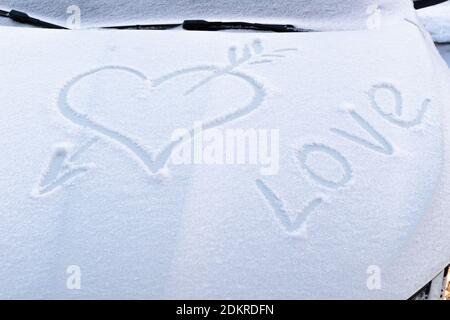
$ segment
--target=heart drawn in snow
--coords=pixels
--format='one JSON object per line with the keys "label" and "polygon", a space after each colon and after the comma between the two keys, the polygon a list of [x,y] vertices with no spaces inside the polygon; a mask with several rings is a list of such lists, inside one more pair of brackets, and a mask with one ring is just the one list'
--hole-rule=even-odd
{"label": "heart drawn in snow", "polygon": [[[172,142],[168,136],[167,141],[156,151],[149,151],[127,135],[94,119],[79,111],[69,103],[68,96],[74,86],[94,75],[107,71],[126,73],[143,82],[151,81],[152,87],[156,89],[173,79],[187,75],[202,72],[208,72],[207,76],[184,92],[184,96],[188,96],[204,85],[216,79],[226,76],[239,80],[247,85],[254,92],[250,101],[230,112],[219,115],[206,121],[198,120],[201,124],[202,129],[205,130],[222,125],[245,116],[257,109],[262,103],[266,95],[265,88],[252,77],[236,69],[243,64],[259,64],[272,62],[272,58],[284,57],[282,53],[297,50],[292,48],[279,49],[267,54],[263,53],[264,49],[259,41],[255,40],[252,45],[252,50],[246,45],[242,51],[242,56],[238,58],[236,48],[230,48],[228,54],[229,64],[225,66],[202,65],[175,71],[156,79],[151,80],[141,71],[126,66],[110,65],[103,66],[81,74],[70,80],[60,91],[58,101],[58,107],[63,116],[75,124],[107,137],[120,144],[138,158],[147,172],[154,174],[164,167],[171,155],[175,147],[183,141],[184,136]],[[194,131],[192,127],[187,135],[193,137]],[[257,60],[251,59],[257,56]]]}

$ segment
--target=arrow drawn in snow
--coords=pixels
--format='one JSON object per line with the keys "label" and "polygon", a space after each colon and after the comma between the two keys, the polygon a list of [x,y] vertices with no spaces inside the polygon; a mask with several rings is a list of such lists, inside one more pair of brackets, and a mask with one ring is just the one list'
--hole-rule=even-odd
{"label": "arrow drawn in snow", "polygon": [[78,164],[76,163],[84,152],[97,142],[99,138],[95,137],[69,155],[66,147],[57,147],[50,161],[49,167],[46,172],[42,177],[38,186],[34,193],[37,196],[43,196],[51,192],[60,187],[65,183],[86,172],[94,166],[91,164]]}

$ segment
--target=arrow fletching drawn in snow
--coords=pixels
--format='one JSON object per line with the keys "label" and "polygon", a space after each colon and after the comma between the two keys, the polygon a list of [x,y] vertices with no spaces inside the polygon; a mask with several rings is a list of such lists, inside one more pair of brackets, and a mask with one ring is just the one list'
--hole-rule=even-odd
{"label": "arrow fletching drawn in snow", "polygon": [[66,146],[60,146],[56,148],[51,159],[47,170],[43,175],[37,187],[32,193],[36,196],[43,196],[57,189],[81,174],[86,172],[93,167],[93,164],[78,164],[76,163],[84,152],[90,148],[94,144],[98,141],[98,138],[94,138],[76,150],[70,155]]}

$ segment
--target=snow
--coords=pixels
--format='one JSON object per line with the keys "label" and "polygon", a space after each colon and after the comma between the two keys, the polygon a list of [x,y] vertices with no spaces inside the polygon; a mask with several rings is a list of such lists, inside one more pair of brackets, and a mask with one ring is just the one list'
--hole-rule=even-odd
{"label": "snow", "polygon": [[[426,33],[413,20],[405,21],[398,16],[385,18],[379,29],[299,34],[154,31],[61,31],[0,27],[0,48],[2,81],[0,135],[2,154],[0,165],[0,298],[245,298],[249,299],[346,298],[407,298],[448,263],[450,183],[448,113],[448,73]],[[199,122],[208,134],[225,135],[233,130],[279,130],[279,172],[271,175],[261,172],[261,164],[224,164],[175,163],[172,158],[185,144],[198,139]],[[81,290],[67,289],[68,270],[81,270]],[[370,291],[367,270],[382,270],[381,287]],[[179,140],[170,139],[179,128],[188,133]],[[362,29],[357,22],[351,28]],[[349,27],[350,21],[338,27]]]}
{"label": "snow", "polygon": [[[236,20],[283,23],[291,23],[298,26],[320,30],[366,29],[368,17],[377,17],[374,13],[382,15],[384,24],[392,24],[402,17],[412,18],[412,2],[408,0],[363,0],[359,1],[347,0],[281,0],[275,1],[267,0],[253,1],[231,0],[154,0],[150,1],[104,0],[62,0],[58,1],[48,0],[0,0],[0,8],[21,10],[40,18],[64,25],[73,12],[73,5],[78,6],[81,11],[81,26],[85,27],[141,23],[177,23],[187,19]],[[8,21],[3,21],[4,24],[12,24]]]}
{"label": "snow", "polygon": [[450,42],[450,2],[447,2],[434,6],[418,10],[418,15],[425,28],[429,31],[435,41],[439,43]]}
{"label": "snow", "polygon": [[446,2],[435,6],[423,9],[418,11],[418,15],[421,21],[426,29],[431,35],[433,39],[436,43],[438,49],[441,55],[450,67],[450,2]]}

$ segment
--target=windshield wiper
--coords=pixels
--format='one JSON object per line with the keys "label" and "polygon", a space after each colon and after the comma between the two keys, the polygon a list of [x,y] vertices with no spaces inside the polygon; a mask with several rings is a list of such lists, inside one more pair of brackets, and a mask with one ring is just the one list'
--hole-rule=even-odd
{"label": "windshield wiper", "polygon": [[195,31],[215,31],[235,29],[238,30],[253,30],[260,31],[283,32],[308,32],[313,30],[297,28],[295,26],[286,24],[268,24],[244,22],[225,22],[217,21],[195,20],[186,20],[182,23],[174,24],[161,24],[137,25],[104,27],[110,29],[133,29],[156,30],[163,30],[181,27],[186,30]]}
{"label": "windshield wiper", "polygon": [[266,31],[277,32],[292,32],[307,31],[303,29],[298,29],[292,25],[284,24],[266,24],[260,23],[238,22],[229,22],[213,21],[213,22],[202,20],[185,20],[182,25],[184,29],[188,30],[207,31],[214,31],[235,29],[246,30]]}
{"label": "windshield wiper", "polygon": [[67,29],[67,28],[57,25],[40,20],[29,16],[29,15],[23,12],[15,10],[8,11],[0,10],[0,16],[9,18],[19,23],[31,25],[42,28],[55,29]]}
{"label": "windshield wiper", "polygon": [[181,23],[178,23],[174,24],[151,24],[135,25],[131,25],[115,26],[99,27],[102,29],[125,29],[146,30],[164,30],[173,29],[182,26],[182,24]]}
{"label": "windshield wiper", "polygon": [[[103,29],[127,29],[150,30],[166,30],[181,27],[186,30],[197,31],[215,31],[235,29],[240,30],[271,31],[269,32],[308,32],[313,30],[297,28],[295,26],[287,24],[267,24],[261,23],[239,22],[205,21],[207,20],[186,20],[182,23],[170,24],[159,24],[137,25],[101,27]],[[6,11],[0,9],[0,16],[9,18],[19,23],[26,24],[42,28],[55,29],[70,29],[65,27],[57,25],[31,17],[27,13],[16,10]]]}

